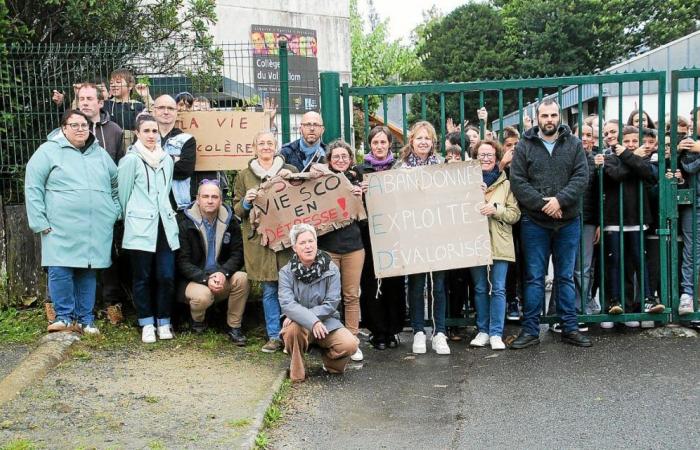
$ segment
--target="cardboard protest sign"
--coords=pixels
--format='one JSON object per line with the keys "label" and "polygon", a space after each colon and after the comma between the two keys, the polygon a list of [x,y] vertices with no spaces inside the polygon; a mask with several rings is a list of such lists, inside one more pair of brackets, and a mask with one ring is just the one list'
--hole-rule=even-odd
{"label": "cardboard protest sign", "polygon": [[290,247],[289,232],[294,224],[307,223],[316,229],[319,236],[347,225],[353,221],[367,218],[361,198],[352,194],[352,185],[344,175],[329,172],[322,175],[306,173],[277,176],[262,184],[255,200],[252,214],[253,226],[261,236],[261,244],[267,246],[276,251]]}
{"label": "cardboard protest sign", "polygon": [[194,136],[196,140],[196,171],[233,170],[240,170],[246,168],[249,160],[254,157],[253,140],[256,133],[263,130],[269,129],[269,116],[266,112],[243,111],[190,111],[179,113],[175,126]]}
{"label": "cardboard protest sign", "polygon": [[367,205],[370,236],[376,277],[378,278],[491,264],[491,248],[487,217],[480,214],[479,209],[484,203],[484,195],[481,188],[482,178],[481,167],[477,161],[464,162],[386,171],[366,175],[368,190],[365,196]]}

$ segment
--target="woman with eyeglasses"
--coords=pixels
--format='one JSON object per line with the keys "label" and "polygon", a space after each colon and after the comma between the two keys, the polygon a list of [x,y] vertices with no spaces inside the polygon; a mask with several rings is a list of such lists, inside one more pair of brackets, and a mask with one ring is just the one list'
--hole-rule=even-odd
{"label": "woman with eyeglasses", "polygon": [[[360,307],[360,283],[365,257],[365,253],[361,230],[357,221],[353,221],[347,225],[318,237],[318,246],[329,254],[332,260],[340,270],[345,326],[356,338],[359,333]],[[353,185],[353,195],[362,197],[362,174],[355,165],[354,153],[349,145],[340,139],[328,144],[327,155],[329,169],[335,173],[342,173]],[[350,357],[354,361],[363,361],[363,354],[358,345],[357,351]]]}
{"label": "woman with eyeglasses", "polygon": [[233,204],[235,213],[242,221],[241,225],[243,238],[245,267],[249,280],[262,282],[262,299],[268,340],[261,350],[266,353],[273,353],[282,349],[282,342],[279,335],[281,329],[280,318],[281,314],[278,296],[278,271],[290,260],[291,250],[275,251],[261,244],[261,236],[253,230],[249,218],[260,185],[271,178],[285,173],[298,172],[295,167],[285,163],[284,157],[276,155],[277,142],[273,132],[263,131],[256,134],[253,141],[255,156],[249,163],[247,168],[239,172],[235,179]]}
{"label": "woman with eyeglasses", "polygon": [[124,213],[124,234],[122,248],[129,250],[133,279],[133,295],[139,324],[142,328],[142,343],[154,343],[157,337],[162,340],[173,339],[171,323],[171,311],[174,294],[175,251],[179,249],[178,228],[176,217],[169,200],[172,185],[174,162],[158,143],[159,130],[155,117],[142,113],[136,118],[135,131],[137,139],[120,161],[118,169],[119,191],[119,200]]}
{"label": "woman with eyeglasses", "polygon": [[473,150],[473,157],[480,162],[483,176],[484,203],[479,210],[481,214],[488,217],[492,257],[493,262],[491,266],[479,266],[469,268],[474,285],[478,333],[469,345],[476,347],[483,347],[490,343],[491,350],[502,350],[506,348],[502,340],[506,309],[505,286],[508,267],[508,263],[515,261],[515,250],[513,242],[512,226],[520,219],[520,210],[505,173],[499,169],[498,163],[503,154],[500,144],[494,140],[486,139],[479,142]]}
{"label": "woman with eyeglasses", "polygon": [[96,280],[96,270],[111,266],[111,246],[114,223],[121,214],[117,190],[117,168],[111,157],[98,143],[89,130],[90,123],[86,115],[78,110],[69,110],[62,117],[59,129],[53,131],[32,156],[26,166],[25,183],[26,209],[30,228],[36,233],[41,233],[42,253],[42,266],[48,267],[49,289],[57,317],[48,327],[49,332],[75,330],[91,334],[100,333],[94,323],[93,309],[95,300]]}

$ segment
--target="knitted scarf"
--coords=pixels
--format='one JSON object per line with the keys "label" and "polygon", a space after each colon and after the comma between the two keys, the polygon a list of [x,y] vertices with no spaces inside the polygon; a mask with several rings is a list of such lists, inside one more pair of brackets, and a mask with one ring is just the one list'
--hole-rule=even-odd
{"label": "knitted scarf", "polygon": [[483,180],[489,188],[500,176],[500,171],[497,163],[492,170],[488,171],[482,171]]}
{"label": "knitted scarf", "polygon": [[364,157],[364,161],[368,163],[372,166],[374,170],[378,172],[386,170],[391,168],[394,162],[394,157],[392,153],[388,153],[387,157],[382,160],[377,159],[371,152]]}
{"label": "knitted scarf", "polygon": [[165,155],[164,151],[159,144],[156,144],[156,148],[152,151],[146,148],[141,142],[142,141],[137,140],[133,145],[139,155],[148,165],[154,169],[159,169],[161,162]]}
{"label": "knitted scarf", "polygon": [[331,262],[330,256],[325,252],[321,250],[318,250],[315,261],[308,267],[301,263],[296,253],[295,252],[290,261],[291,266],[291,270],[296,279],[304,283],[310,283],[320,278],[323,273],[328,270]]}

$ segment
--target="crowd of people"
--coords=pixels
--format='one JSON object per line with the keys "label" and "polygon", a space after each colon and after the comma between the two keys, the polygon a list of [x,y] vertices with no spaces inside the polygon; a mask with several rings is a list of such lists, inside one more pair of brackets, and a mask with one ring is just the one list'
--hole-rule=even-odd
{"label": "crowd of people", "polygon": [[[460,329],[447,326],[447,317],[465,317],[475,309],[477,330],[469,345],[502,351],[505,320],[521,320],[521,333],[509,346],[519,350],[539,343],[541,312],[555,312],[560,321],[552,327],[566,344],[591,347],[580,314],[664,313],[668,310],[659,301],[658,183],[663,176],[682,186],[694,185],[700,203],[700,141],[693,140],[691,130],[700,126],[682,117],[678,121],[678,161],[672,162],[668,132],[661,156],[655,123],[648,114],[633,110],[626,125],[608,119],[599,134],[599,117],[591,116],[572,128],[562,123],[558,102],[546,98],[538,104],[535,125],[527,121],[522,132],[507,126],[498,138],[494,132],[449,122],[442,156],[436,128],[427,121],[415,122],[397,156],[392,151],[394,136],[387,127],[377,126],[368,133],[369,151],[360,161],[351,146],[341,140],[324,144],[322,115],[311,111],[302,116],[299,139],[279,147],[274,131],[260,131],[253,140],[255,157],[235,177],[231,205],[227,204],[225,175],[215,172],[195,172],[196,139],[175,126],[178,110],[209,109],[208,103],[189,94],[151,96],[147,89],[138,89],[144,103],[132,99],[135,82],[132,73],[119,69],[112,74],[109,88],[88,82],[75,85],[75,102],[62,112],[60,125],[36,151],[26,167],[25,193],[29,227],[42,237],[42,265],[48,269],[48,291],[54,310],[47,330],[98,334],[94,312],[98,275],[109,319],[121,320],[121,304],[131,295],[144,344],[174,338],[173,313],[180,303],[189,311],[188,326],[195,333],[205,332],[210,307],[225,300],[227,333],[234,345],[247,345],[241,325],[252,282],[260,286],[267,338],[262,352],[286,351],[291,358],[290,376],[295,382],[305,379],[303,355],[311,343],[321,346],[325,371],[342,374],[349,360],[362,361],[359,334],[361,325],[370,331],[369,343],[377,350],[396,348],[408,314],[414,354],[427,353],[427,342],[438,355],[450,354],[450,343],[464,338]],[[484,200],[479,212],[488,218],[492,265],[375,279],[368,222],[357,220],[321,236],[309,225],[295,225],[290,232],[291,247],[277,252],[262,244],[249,220],[261,184],[278,175],[326,170],[344,175],[353,186],[352,194],[363,199],[367,174],[455,162],[473,158],[481,165]],[[682,242],[680,315],[694,312],[700,247],[693,229],[700,225],[700,208],[684,204],[679,210]],[[554,269],[549,306],[544,303],[549,265]],[[659,173],[660,158],[678,171]],[[54,102],[61,108],[66,96],[54,90]],[[598,259],[603,258],[605,274],[600,274]],[[487,114],[482,108],[478,114],[485,124]],[[640,322],[626,321],[627,327],[639,327]]]}

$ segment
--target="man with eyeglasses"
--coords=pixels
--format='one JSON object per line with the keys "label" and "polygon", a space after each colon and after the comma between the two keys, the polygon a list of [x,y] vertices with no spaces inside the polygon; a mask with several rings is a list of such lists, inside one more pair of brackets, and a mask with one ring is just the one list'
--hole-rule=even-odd
{"label": "man with eyeglasses", "polygon": [[323,121],[320,115],[316,112],[308,112],[302,116],[301,127],[302,138],[286,144],[280,149],[280,155],[284,157],[286,163],[295,166],[301,172],[309,171],[311,166],[316,163],[326,163],[326,146],[322,141],[324,129]]}
{"label": "man with eyeglasses", "polygon": [[238,221],[229,207],[222,204],[222,193],[218,180],[203,179],[200,183],[195,203],[179,217],[179,232],[180,248],[177,258],[177,270],[181,276],[177,289],[177,299],[189,305],[192,331],[202,334],[207,328],[205,318],[207,309],[216,302],[228,299],[227,323],[230,328],[227,335],[235,345],[242,346],[246,345],[246,339],[241,330],[242,318],[249,291],[247,274],[241,271],[244,263],[242,235]]}
{"label": "man with eyeglasses", "polygon": [[553,260],[556,289],[557,312],[563,329],[560,340],[569,344],[589,348],[592,342],[578,330],[574,276],[575,259],[581,236],[579,199],[583,194],[588,183],[589,171],[587,159],[581,141],[572,134],[569,127],[560,123],[560,106],[552,99],[546,99],[537,106],[538,125],[525,132],[517,145],[510,171],[511,186],[521,209],[521,242],[525,268],[524,291],[524,314],[521,333],[511,346],[515,350],[539,344],[539,316],[543,309],[545,291],[544,282],[551,255]]}
{"label": "man with eyeglasses", "polygon": [[174,167],[171,198],[174,209],[181,211],[185,209],[192,203],[192,198],[196,197],[196,186],[191,180],[194,173],[196,158],[196,141],[194,136],[184,132],[175,126],[178,108],[174,98],[169,95],[161,95],[154,101],[154,116],[158,124],[159,132],[159,144],[174,160]]}

